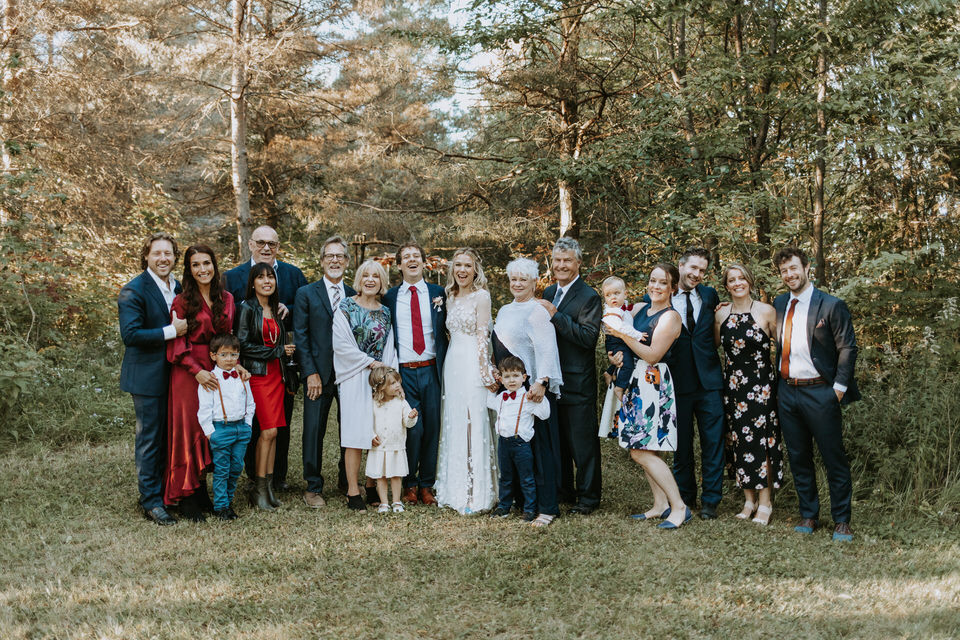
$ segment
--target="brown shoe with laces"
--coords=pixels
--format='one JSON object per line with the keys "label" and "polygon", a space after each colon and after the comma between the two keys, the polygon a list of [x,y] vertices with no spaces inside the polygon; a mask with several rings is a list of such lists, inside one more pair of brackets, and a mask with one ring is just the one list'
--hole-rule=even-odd
{"label": "brown shoe with laces", "polygon": [[436,505],[437,502],[433,494],[431,489],[423,487],[419,491],[419,499],[422,504],[429,506]]}

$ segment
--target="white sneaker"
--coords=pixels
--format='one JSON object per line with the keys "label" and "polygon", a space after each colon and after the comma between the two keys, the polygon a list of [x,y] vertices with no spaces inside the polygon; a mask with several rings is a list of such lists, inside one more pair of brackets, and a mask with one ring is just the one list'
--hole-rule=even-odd
{"label": "white sneaker", "polygon": [[[397,501],[399,502],[394,502],[392,505],[392,511],[395,513],[401,513],[405,511],[405,510],[401,502]],[[385,507],[387,505],[381,505]]]}
{"label": "white sneaker", "polygon": [[377,512],[382,514],[385,513],[389,513],[390,511],[390,507],[389,505],[385,503],[381,503],[378,508]]}

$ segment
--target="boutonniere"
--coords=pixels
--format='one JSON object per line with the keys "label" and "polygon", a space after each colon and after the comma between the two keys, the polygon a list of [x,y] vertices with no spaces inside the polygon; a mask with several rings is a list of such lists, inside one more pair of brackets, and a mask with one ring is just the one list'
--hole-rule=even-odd
{"label": "boutonniere", "polygon": [[432,303],[435,311],[440,312],[443,305],[444,300],[441,296],[437,296],[432,299]]}

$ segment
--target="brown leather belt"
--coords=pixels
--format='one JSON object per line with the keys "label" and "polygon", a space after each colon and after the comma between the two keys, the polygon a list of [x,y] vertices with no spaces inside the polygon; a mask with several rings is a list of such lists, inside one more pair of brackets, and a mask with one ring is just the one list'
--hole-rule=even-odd
{"label": "brown leather belt", "polygon": [[783,378],[783,381],[788,385],[797,387],[804,386],[811,386],[821,384],[825,384],[826,380],[822,377],[817,377],[815,378],[802,379],[794,378]]}
{"label": "brown leather belt", "polygon": [[402,363],[400,365],[401,368],[415,369],[436,365],[436,359],[428,359],[430,360],[414,362]]}

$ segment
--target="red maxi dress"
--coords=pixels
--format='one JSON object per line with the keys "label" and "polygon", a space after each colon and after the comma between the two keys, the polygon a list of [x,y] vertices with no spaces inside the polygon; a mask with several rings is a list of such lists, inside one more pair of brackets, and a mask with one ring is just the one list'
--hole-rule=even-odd
{"label": "red maxi dress", "polygon": [[[197,417],[199,403],[197,391],[199,384],[195,377],[200,370],[213,370],[213,363],[209,354],[209,342],[217,333],[232,333],[234,310],[233,297],[225,290],[222,294],[224,303],[224,312],[215,324],[210,307],[203,301],[202,306],[196,317],[197,325],[191,332],[167,342],[167,358],[172,364],[168,400],[167,460],[164,487],[164,504],[172,505],[191,495],[199,488],[203,472],[213,465],[208,441],[199,424]],[[180,318],[186,318],[186,300],[179,294],[172,303],[171,314],[175,311]]]}
{"label": "red maxi dress", "polygon": [[[287,426],[284,410],[284,396],[286,392],[282,376],[280,360],[276,358],[268,362],[266,375],[253,375],[250,380],[250,384],[256,406],[255,413],[261,431]],[[262,334],[264,345],[268,347],[276,346],[279,335],[279,327],[274,319],[263,318]]]}

